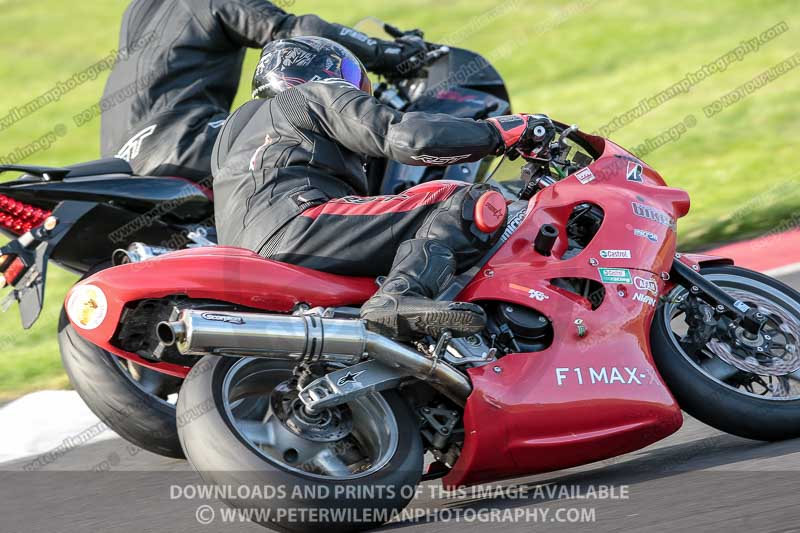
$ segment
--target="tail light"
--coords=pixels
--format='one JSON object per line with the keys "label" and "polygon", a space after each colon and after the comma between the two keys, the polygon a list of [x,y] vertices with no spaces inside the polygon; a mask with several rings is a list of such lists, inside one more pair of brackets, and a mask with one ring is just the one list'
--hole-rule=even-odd
{"label": "tail light", "polygon": [[[12,261],[4,271],[0,280],[0,288],[15,283],[24,272],[26,267],[22,260],[18,257]],[[8,261],[1,261],[4,264]]]}
{"label": "tail light", "polygon": [[52,212],[44,210],[16,200],[4,195],[0,194],[0,227],[4,228],[18,235],[21,235],[34,228],[39,226]]}

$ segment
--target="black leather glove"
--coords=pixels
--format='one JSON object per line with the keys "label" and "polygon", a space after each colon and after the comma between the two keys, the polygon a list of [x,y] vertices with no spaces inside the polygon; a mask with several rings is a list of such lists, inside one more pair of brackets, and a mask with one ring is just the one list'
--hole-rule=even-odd
{"label": "black leather glove", "polygon": [[392,41],[378,41],[376,62],[371,70],[377,74],[390,78],[400,78],[412,76],[424,63],[424,59],[428,49],[427,45],[421,37],[410,32]]}

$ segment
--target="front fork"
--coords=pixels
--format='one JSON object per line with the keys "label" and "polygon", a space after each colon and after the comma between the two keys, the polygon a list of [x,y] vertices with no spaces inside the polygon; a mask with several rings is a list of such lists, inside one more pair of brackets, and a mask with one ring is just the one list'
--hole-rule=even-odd
{"label": "front fork", "polygon": [[748,334],[756,336],[768,318],[764,314],[729,295],[722,289],[702,275],[698,266],[690,266],[683,262],[676,256],[671,269],[671,279],[678,284],[687,288],[692,295],[713,306],[717,312],[737,321]]}

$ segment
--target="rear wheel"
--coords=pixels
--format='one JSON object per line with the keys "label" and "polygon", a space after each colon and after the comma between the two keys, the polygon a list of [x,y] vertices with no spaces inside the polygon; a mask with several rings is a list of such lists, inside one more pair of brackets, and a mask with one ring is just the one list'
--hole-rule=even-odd
{"label": "rear wheel", "polygon": [[[232,507],[257,510],[252,519],[268,527],[291,531],[351,531],[376,527],[404,508],[413,496],[422,474],[423,451],[418,426],[407,403],[395,392],[371,393],[342,406],[315,413],[306,412],[297,398],[292,378],[293,362],[252,358],[242,359],[207,357],[196,364],[183,386],[178,404],[179,433],[186,456],[206,481],[231,489],[238,496],[227,500]],[[271,487],[277,494],[251,494],[254,487]]]}
{"label": "rear wheel", "polygon": [[705,268],[700,273],[733,296],[764,314],[767,320],[758,335],[749,335],[737,324],[719,315],[714,308],[695,298],[685,287],[676,287],[667,297],[666,303],[658,308],[652,327],[651,344],[658,369],[683,409],[701,421],[728,433],[757,440],[781,440],[800,436],[800,293],[785,284],[762,274],[741,268],[724,266]]}
{"label": "rear wheel", "polygon": [[[63,365],[72,385],[93,413],[115,432],[128,441],[152,453],[173,458],[183,458],[176,426],[175,404],[182,380],[146,368],[111,354],[88,341],[76,332],[62,307],[58,330],[58,339]],[[90,272],[85,278],[103,268],[99,267]]]}

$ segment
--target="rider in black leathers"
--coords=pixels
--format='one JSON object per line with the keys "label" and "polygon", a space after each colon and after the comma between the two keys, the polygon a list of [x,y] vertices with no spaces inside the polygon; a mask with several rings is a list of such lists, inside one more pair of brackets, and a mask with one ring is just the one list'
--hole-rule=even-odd
{"label": "rider in black leathers", "polygon": [[361,309],[369,328],[400,340],[423,334],[439,335],[446,328],[456,335],[472,334],[485,328],[485,315],[478,305],[433,300],[455,273],[472,266],[501,235],[507,214],[505,200],[488,186],[448,181],[429,182],[394,196],[364,197],[368,190],[363,155],[388,158],[412,165],[441,165],[461,161],[473,161],[542,139],[553,123],[544,116],[516,115],[481,121],[436,114],[399,112],[371,97],[369,79],[355,57],[338,44],[320,38],[296,38],[269,44],[264,51],[253,81],[255,99],[235,111],[222,128],[212,155],[217,227],[221,244],[249,248],[265,257],[333,273],[374,277],[389,274],[378,292]]}
{"label": "rider in black leathers", "polygon": [[103,102],[116,102],[114,96],[135,89],[135,95],[102,111],[101,154],[105,157],[118,156],[129,161],[137,174],[180,176],[198,181],[210,177],[210,154],[220,127],[227,116],[238,89],[245,48],[260,48],[272,41],[293,36],[313,35],[326,37],[343,44],[355,53],[371,71],[381,74],[395,72],[398,66],[425,49],[421,38],[410,36],[391,42],[371,38],[348,27],[326,22],[314,15],[294,16],[264,0],[134,0],[125,13],[122,24],[119,49],[123,52],[106,85]]}

